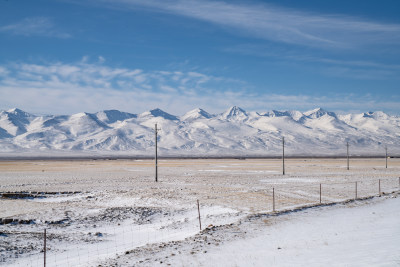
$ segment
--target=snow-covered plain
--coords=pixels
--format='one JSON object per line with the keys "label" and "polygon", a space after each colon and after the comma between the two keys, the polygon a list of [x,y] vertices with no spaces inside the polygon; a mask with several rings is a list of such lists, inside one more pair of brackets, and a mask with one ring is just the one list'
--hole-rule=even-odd
{"label": "snow-covered plain", "polygon": [[383,155],[387,145],[390,155],[400,155],[400,117],[388,115],[382,112],[371,112],[356,114],[339,115],[319,108],[307,112],[291,111],[247,112],[238,107],[232,107],[220,114],[210,114],[201,109],[192,110],[180,117],[156,109],[139,114],[132,114],[115,110],[108,110],[95,113],[79,113],[71,115],[33,115],[18,109],[0,111],[0,157],[20,156],[81,156],[105,155],[124,156],[152,156],[154,148],[154,129],[156,122],[161,130],[159,134],[160,156],[276,156],[280,154],[282,136],[286,138],[286,150],[289,155],[324,155],[343,156],[346,152],[345,144],[349,141],[351,155],[374,156]]}
{"label": "snow-covered plain", "polygon": [[[269,159],[235,160],[163,160],[159,162],[159,182],[155,184],[153,170],[154,162],[150,160],[128,160],[0,161],[0,219],[14,219],[14,223],[0,225],[0,264],[7,266],[43,266],[43,230],[47,228],[47,266],[152,266],[156,265],[191,266],[306,265],[335,265],[356,266],[368,264],[390,266],[398,264],[399,225],[398,204],[397,192],[399,188],[400,159],[389,159],[389,167],[385,169],[385,159],[351,159],[351,167],[348,172],[345,159],[288,159],[286,165],[286,175],[281,174],[280,160]],[[278,211],[319,204],[319,192],[322,188],[322,204],[340,202],[355,198],[355,185],[357,181],[357,198],[372,196],[376,198],[330,206],[313,208],[272,216],[272,187],[275,194],[275,206]],[[26,198],[15,198],[5,197],[5,192],[21,193],[25,192],[31,194]],[[202,230],[200,233],[197,211],[197,199],[200,203]],[[378,198],[379,188],[383,196]]]}
{"label": "snow-covered plain", "polygon": [[[225,235],[224,239],[234,239],[229,242],[222,242],[219,246],[205,244],[196,247],[192,245],[182,256],[169,258],[167,262],[173,266],[327,266],[400,266],[400,196],[396,195],[387,198],[321,208],[314,208],[278,216],[263,216],[244,222],[234,227],[220,230],[219,236]],[[116,263],[127,266],[126,261],[130,257],[122,258]],[[231,236],[246,233],[243,238],[235,238]]]}

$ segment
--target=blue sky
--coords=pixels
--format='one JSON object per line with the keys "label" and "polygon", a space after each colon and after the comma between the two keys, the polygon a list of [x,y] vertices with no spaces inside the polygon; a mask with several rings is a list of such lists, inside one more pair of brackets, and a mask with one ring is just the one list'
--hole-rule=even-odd
{"label": "blue sky", "polygon": [[400,2],[392,0],[371,1],[340,0],[332,1],[308,0],[241,1],[181,0],[70,0],[34,1],[0,0],[0,109],[17,107],[33,113],[69,114],[82,111],[93,112],[106,109],[115,109],[137,113],[158,107],[177,115],[198,107],[213,113],[221,112],[230,106],[237,105],[249,111],[284,110],[296,109],[302,111],[319,107],[338,112],[361,112],[380,110],[393,114],[400,114]]}

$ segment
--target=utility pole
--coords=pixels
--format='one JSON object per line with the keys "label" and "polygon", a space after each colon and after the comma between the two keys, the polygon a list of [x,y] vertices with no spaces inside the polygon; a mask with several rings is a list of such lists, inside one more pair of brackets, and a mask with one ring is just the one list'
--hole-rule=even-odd
{"label": "utility pole", "polygon": [[285,175],[285,154],[284,150],[285,146],[285,141],[283,136],[282,139],[282,167],[283,175]]}
{"label": "utility pole", "polygon": [[385,155],[386,163],[386,168],[387,170],[388,162],[388,157],[387,146],[385,146],[385,151],[386,151]]}
{"label": "utility pole", "polygon": [[158,142],[157,137],[158,131],[161,130],[157,128],[157,124],[155,124],[155,182],[158,182],[158,155],[157,140]]}
{"label": "utility pole", "polygon": [[347,170],[349,170],[349,144],[347,141]]}

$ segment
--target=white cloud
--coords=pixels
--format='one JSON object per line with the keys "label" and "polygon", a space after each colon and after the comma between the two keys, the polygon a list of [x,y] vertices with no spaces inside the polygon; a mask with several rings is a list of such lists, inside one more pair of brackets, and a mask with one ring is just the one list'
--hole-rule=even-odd
{"label": "white cloud", "polygon": [[160,87],[163,91],[171,93],[176,93],[177,91],[178,90],[170,86],[166,85],[161,85]]}
{"label": "white cloud", "polygon": [[85,55],[87,56],[83,56],[81,60],[81,63],[87,63],[89,60],[89,56]]}
{"label": "white cloud", "polygon": [[16,107],[24,109],[30,112],[44,113],[67,114],[84,111],[93,112],[106,109],[116,109],[137,113],[158,107],[175,114],[180,115],[196,107],[201,107],[212,113],[220,112],[233,105],[239,106],[247,110],[265,111],[272,109],[278,109],[285,110],[290,109],[307,110],[320,106],[334,111],[341,110],[357,110],[361,111],[382,110],[389,112],[399,112],[398,99],[394,98],[389,101],[376,99],[371,95],[359,96],[348,95],[332,96],[283,95],[270,93],[262,94],[252,93],[241,86],[237,87],[237,82],[221,77],[215,77],[199,72],[180,72],[160,71],[146,72],[140,69],[114,68],[99,63],[93,64],[79,62],[74,64],[59,63],[49,64],[31,64],[23,63],[0,66],[0,73],[5,73],[0,80],[0,108],[5,109]]}
{"label": "white cloud", "polygon": [[338,15],[319,14],[295,11],[266,4],[240,4],[220,1],[194,0],[172,0],[168,1],[160,0],[103,0],[100,2],[112,8],[119,6],[125,9],[135,9],[139,7],[144,7],[156,11],[169,13],[205,21],[233,30],[242,34],[268,40],[315,47],[336,48],[345,48],[376,44],[400,44],[400,25],[370,21],[361,18]]}
{"label": "white cloud", "polygon": [[106,60],[103,56],[99,56],[98,58],[98,62],[100,63],[104,63]]}
{"label": "white cloud", "polygon": [[10,33],[15,35],[30,36],[43,36],[60,38],[64,39],[72,37],[70,34],[62,32],[56,29],[53,23],[49,18],[43,17],[33,17],[31,18],[26,18],[19,22],[12,24],[0,26],[0,32]]}
{"label": "white cloud", "polygon": [[281,63],[289,62],[292,64],[297,62],[303,67],[304,63],[313,63],[313,65],[308,64],[307,66],[315,69],[314,71],[330,76],[342,77],[354,79],[371,80],[398,79],[400,72],[400,65],[396,64],[383,63],[365,60],[351,60],[352,55],[342,56],[339,58],[332,58],[315,55],[310,55],[303,51],[291,50],[287,51],[287,50],[265,45],[244,44],[227,48],[222,51],[230,53],[236,53],[248,56],[263,57],[277,60]]}
{"label": "white cloud", "polygon": [[9,75],[7,74],[9,73],[7,69],[7,68],[0,66],[0,77],[3,76]]}

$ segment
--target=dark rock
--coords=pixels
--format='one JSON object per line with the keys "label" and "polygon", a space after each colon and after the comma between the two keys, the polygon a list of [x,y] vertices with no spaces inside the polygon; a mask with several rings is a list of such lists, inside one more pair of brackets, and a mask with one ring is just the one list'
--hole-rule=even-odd
{"label": "dark rock", "polygon": [[13,222],[13,219],[11,218],[7,218],[2,220],[2,224],[9,224]]}

